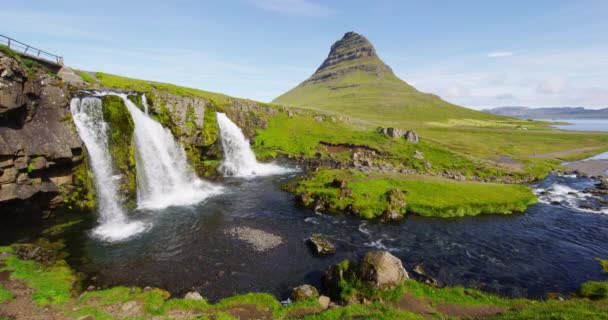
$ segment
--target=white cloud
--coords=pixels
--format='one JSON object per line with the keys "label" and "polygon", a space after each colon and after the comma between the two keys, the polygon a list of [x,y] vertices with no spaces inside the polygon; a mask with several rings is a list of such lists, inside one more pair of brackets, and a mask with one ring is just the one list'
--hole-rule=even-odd
{"label": "white cloud", "polygon": [[564,77],[552,77],[544,80],[538,84],[537,89],[538,92],[544,94],[558,94],[563,93],[566,89],[568,85],[568,80]]}
{"label": "white cloud", "polygon": [[487,54],[487,57],[492,58],[500,58],[512,56],[516,53],[509,51],[494,51],[496,52],[491,52]]}
{"label": "white cloud", "polygon": [[332,10],[325,6],[314,2],[310,0],[249,0],[249,2],[259,8],[281,14],[290,15],[298,15],[316,17],[327,17],[333,14]]}

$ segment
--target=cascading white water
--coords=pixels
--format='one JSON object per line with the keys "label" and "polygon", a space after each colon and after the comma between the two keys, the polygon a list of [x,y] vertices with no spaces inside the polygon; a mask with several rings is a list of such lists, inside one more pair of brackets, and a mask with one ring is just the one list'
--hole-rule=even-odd
{"label": "cascading white water", "polygon": [[258,163],[248,141],[245,137],[241,129],[234,123],[223,113],[217,113],[217,120],[220,132],[220,138],[223,150],[224,160],[218,169],[226,176],[247,177],[269,175],[286,173],[292,170],[284,168],[273,163]]}
{"label": "cascading white water", "polygon": [[138,191],[138,207],[146,209],[159,209],[174,205],[189,205],[197,203],[210,196],[220,192],[221,188],[198,178],[188,163],[183,147],[174,138],[170,131],[141,111],[133,102],[128,99],[126,94],[115,94],[122,98],[133,120],[135,127],[133,136],[136,153],[136,164]]}
{"label": "cascading white water", "polygon": [[142,94],[141,98],[144,109],[144,112],[147,116],[149,113],[147,101],[147,98],[145,94]]}
{"label": "cascading white water", "polygon": [[122,206],[118,201],[116,180],[113,174],[111,157],[108,151],[108,124],[103,120],[102,104],[100,98],[90,97],[82,98],[72,98],[70,106],[72,115],[79,135],[85,144],[88,154],[88,159],[94,175],[97,194],[100,225],[93,230],[94,235],[107,241],[115,241],[122,240],[145,230],[147,226],[140,222],[129,222]]}

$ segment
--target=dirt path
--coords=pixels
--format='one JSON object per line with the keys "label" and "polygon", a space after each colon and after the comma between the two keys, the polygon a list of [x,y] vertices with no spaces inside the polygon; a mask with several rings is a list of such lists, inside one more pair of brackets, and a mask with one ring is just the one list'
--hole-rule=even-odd
{"label": "dirt path", "polygon": [[435,315],[438,313],[447,318],[466,319],[472,319],[483,318],[498,315],[507,311],[509,308],[492,305],[473,305],[473,306],[442,303],[434,306],[427,299],[416,297],[408,293],[406,293],[400,301],[396,303],[395,307],[405,311],[409,311],[430,319],[436,319]]}
{"label": "dirt path", "polygon": [[20,281],[12,280],[10,278],[10,272],[4,271],[0,273],[0,284],[12,292],[15,297],[14,301],[5,302],[0,304],[0,315],[9,319],[22,320],[58,320],[71,319],[60,312],[55,310],[50,307],[39,307],[31,298],[33,290]]}

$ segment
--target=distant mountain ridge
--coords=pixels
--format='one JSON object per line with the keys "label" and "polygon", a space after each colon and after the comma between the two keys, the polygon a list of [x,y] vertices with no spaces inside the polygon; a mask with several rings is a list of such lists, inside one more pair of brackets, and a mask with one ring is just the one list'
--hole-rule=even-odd
{"label": "distant mountain ridge", "polygon": [[435,95],[422,92],[397,77],[389,66],[380,59],[374,47],[365,36],[353,32],[347,32],[342,38],[333,44],[327,57],[313,75],[291,90],[276,98],[273,102],[278,104],[330,111],[367,120],[379,124],[446,122],[452,119],[499,120],[504,118],[452,104]]}
{"label": "distant mountain ridge", "polygon": [[537,108],[514,106],[506,106],[482,110],[482,111],[493,114],[521,118],[551,119],[582,118],[608,118],[608,108],[600,109],[587,109],[583,107],[563,107],[541,108]]}

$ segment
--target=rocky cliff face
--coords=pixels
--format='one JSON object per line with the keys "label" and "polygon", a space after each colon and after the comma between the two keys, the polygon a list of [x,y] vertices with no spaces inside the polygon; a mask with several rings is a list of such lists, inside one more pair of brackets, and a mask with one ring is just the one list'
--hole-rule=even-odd
{"label": "rocky cliff face", "polygon": [[8,54],[0,51],[0,213],[5,214],[13,212],[27,213],[47,210],[62,202],[61,193],[62,188],[71,188],[73,183],[72,168],[82,162],[83,154],[82,143],[72,126],[67,90],[59,79],[42,68],[28,67]]}
{"label": "rocky cliff face", "polygon": [[363,36],[354,32],[347,32],[342,38],[332,45],[328,56],[312,76],[302,84],[322,82],[330,79],[337,78],[346,74],[358,71],[370,72],[379,75],[386,73],[392,74],[392,70],[380,60],[373,45]]}
{"label": "rocky cliff face", "polygon": [[[82,142],[75,129],[69,108],[70,97],[81,89],[113,90],[98,83],[86,84],[72,72],[68,72],[71,77],[66,77],[63,69],[58,76],[41,67],[28,69],[16,56],[0,51],[0,219],[8,214],[18,213],[22,216],[39,217],[62,204],[71,207],[93,208],[95,204],[94,192],[91,181],[91,174],[87,168],[86,151]],[[266,129],[268,116],[276,115],[277,110],[256,102],[228,97],[219,104],[209,98],[173,94],[164,90],[154,89],[145,93],[151,115],[171,131],[184,147],[190,163],[200,175],[214,176],[217,165],[221,159],[221,147],[215,115],[216,110],[225,113],[242,128],[247,137],[253,141],[259,129]],[[124,191],[127,201],[134,200],[135,188],[135,170],[131,155],[114,150],[113,155],[118,166],[130,172],[120,172],[126,182]],[[126,108],[118,98],[115,106],[104,100],[104,110],[110,108]],[[141,93],[135,93],[128,97],[142,108]],[[111,128],[122,128],[125,121],[109,119],[120,123],[111,124]],[[129,145],[118,146],[111,142],[110,148],[129,149]],[[121,166],[122,161],[129,164]]]}

